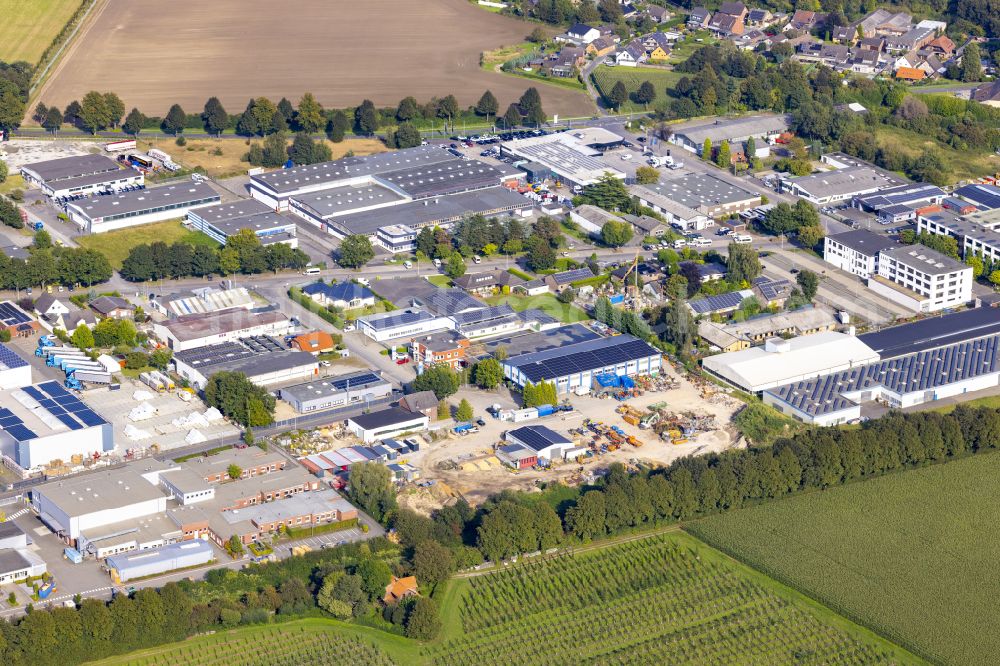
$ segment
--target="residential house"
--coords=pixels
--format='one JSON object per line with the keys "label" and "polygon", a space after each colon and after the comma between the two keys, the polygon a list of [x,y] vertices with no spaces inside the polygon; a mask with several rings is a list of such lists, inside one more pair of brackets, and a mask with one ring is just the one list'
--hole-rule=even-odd
{"label": "residential house", "polygon": [[847,67],[850,59],[850,51],[847,46],[812,42],[800,45],[795,55],[795,59],[807,63],[819,63],[835,69],[843,69]]}
{"label": "residential house", "polygon": [[980,85],[971,93],[971,100],[993,107],[1000,108],[1000,79],[991,83]]}
{"label": "residential house", "polygon": [[399,399],[398,406],[402,409],[415,414],[420,414],[430,419],[436,418],[437,410],[439,402],[433,391],[426,390],[406,395]]}
{"label": "residential house", "polygon": [[748,12],[747,6],[740,2],[734,2],[726,1],[721,4],[718,13],[721,13],[736,17],[742,22],[746,19]]}
{"label": "residential house", "polygon": [[383,601],[386,605],[394,605],[408,597],[415,596],[418,594],[418,584],[415,576],[411,576],[400,578],[392,576],[390,584],[386,585]]}
{"label": "residential house", "polygon": [[768,43],[769,39],[768,35],[760,30],[756,29],[752,29],[741,35],[731,35],[730,40],[738,49],[750,51],[756,50],[759,45]]}
{"label": "residential house", "polygon": [[745,30],[743,19],[738,16],[733,16],[720,11],[715,13],[709,23],[708,27],[713,33],[723,37],[727,37],[733,35],[742,35]]}
{"label": "residential house", "polygon": [[698,263],[691,261],[685,261],[680,263],[680,267],[689,270],[692,268],[697,271],[699,278],[701,284],[724,279],[727,274],[727,269],[725,265],[717,262],[712,262]]}
{"label": "residential house", "polygon": [[501,269],[480,273],[468,273],[454,280],[454,285],[469,293],[480,295],[488,295],[497,289],[501,289],[506,286],[511,288],[522,285],[525,281],[509,272]]}
{"label": "residential house", "polygon": [[848,25],[846,26],[835,26],[831,32],[831,40],[839,44],[852,45],[857,37],[857,31],[856,27]]}
{"label": "residential house", "polygon": [[622,12],[622,16],[627,19],[635,17],[638,13],[638,9],[632,4],[628,2],[620,2],[620,8]]}
{"label": "residential house", "polygon": [[565,47],[558,52],[554,54],[543,64],[542,69],[552,76],[564,78],[573,76],[586,61],[586,50],[582,47]]}
{"label": "residential house", "polygon": [[566,37],[568,37],[567,41],[571,41],[582,44],[588,44],[601,36],[600,30],[584,24],[578,23],[572,26],[567,30]]}
{"label": "residential house", "polygon": [[928,28],[914,28],[901,35],[891,35],[886,38],[886,51],[893,53],[904,53],[919,49],[933,41],[935,35],[934,31]]}
{"label": "residential house", "polygon": [[659,60],[666,59],[670,54],[672,44],[667,35],[661,32],[654,32],[647,36],[643,41],[643,46],[650,60]]}
{"label": "residential house", "polygon": [[923,70],[910,67],[900,67],[896,69],[895,78],[905,81],[918,81],[926,78],[926,74]]}
{"label": "residential house", "polygon": [[53,318],[59,318],[63,315],[69,313],[72,305],[62,300],[55,295],[46,293],[41,295],[34,303],[35,314],[40,317],[48,319]]}
{"label": "residential house", "polygon": [[745,20],[745,25],[756,27],[765,27],[772,21],[773,15],[766,9],[755,8],[748,11]]}
{"label": "residential house", "polygon": [[645,11],[646,15],[650,17],[650,19],[656,23],[664,23],[670,20],[672,16],[671,12],[665,8],[651,4],[646,7]]}
{"label": "residential house", "polygon": [[535,296],[548,293],[549,289],[548,283],[542,278],[537,278],[515,288],[528,296]]}
{"label": "residential house", "polygon": [[81,324],[91,327],[97,324],[97,319],[94,313],[88,310],[82,310],[71,303],[65,302],[53,294],[44,294],[35,301],[35,312],[37,316],[45,321],[54,328],[60,328],[71,333]]}
{"label": "residential house", "polygon": [[640,43],[631,43],[615,55],[615,62],[617,66],[635,67],[648,59],[647,55]]}
{"label": "residential house", "polygon": [[412,339],[410,346],[410,354],[418,368],[425,368],[436,365],[446,365],[454,370],[460,370],[465,362],[470,344],[469,339],[455,331],[446,331]]}
{"label": "residential house", "polygon": [[132,319],[134,314],[134,308],[126,299],[116,296],[103,296],[93,300],[89,303],[90,307],[103,317],[107,318],[124,319]]}
{"label": "residential house", "polygon": [[604,37],[602,36],[590,43],[586,47],[586,53],[596,58],[605,56],[614,52],[616,48],[616,41],[609,37]]}
{"label": "residential house", "polygon": [[940,35],[927,44],[925,48],[934,53],[949,58],[954,55],[956,48],[955,44],[947,35]]}
{"label": "residential house", "polygon": [[624,281],[626,277],[629,277],[629,284],[639,283],[644,284],[657,281],[665,277],[663,270],[658,262],[645,262],[646,261],[637,264],[633,270],[632,264],[626,264],[614,270],[611,275],[619,280]]}
{"label": "residential house", "polygon": [[291,344],[292,348],[301,351],[310,353],[316,355],[333,351],[336,345],[334,340],[330,333],[322,331],[314,331],[312,332],[299,335],[292,339]]}
{"label": "residential house", "polygon": [[895,13],[885,9],[878,9],[856,24],[860,29],[863,37],[878,35],[886,36],[893,35],[903,35],[912,28],[912,16],[903,12]]}
{"label": "residential house", "polygon": [[789,280],[779,279],[775,279],[765,276],[760,276],[752,281],[752,289],[762,307],[783,307],[793,288],[793,284]]}
{"label": "residential house", "polygon": [[375,305],[375,295],[368,289],[353,282],[346,281],[332,284],[317,282],[303,287],[302,293],[310,298],[315,302],[323,306],[329,306],[350,309]]}
{"label": "residential house", "polygon": [[880,53],[885,50],[886,42],[885,38],[882,36],[863,37],[858,44],[858,46],[864,49],[870,49]]}
{"label": "residential house", "polygon": [[804,10],[797,10],[782,30],[797,30],[807,32],[812,30],[825,21],[826,15],[812,11]]}
{"label": "residential house", "polygon": [[712,16],[710,11],[704,7],[696,7],[691,10],[686,23],[689,28],[694,29],[702,29],[707,27]]}
{"label": "residential house", "polygon": [[[863,48],[853,49],[849,65],[850,71],[867,76],[871,76],[876,74],[881,70],[882,64],[878,52],[870,49]],[[855,112],[868,112],[863,106],[861,111]]]}

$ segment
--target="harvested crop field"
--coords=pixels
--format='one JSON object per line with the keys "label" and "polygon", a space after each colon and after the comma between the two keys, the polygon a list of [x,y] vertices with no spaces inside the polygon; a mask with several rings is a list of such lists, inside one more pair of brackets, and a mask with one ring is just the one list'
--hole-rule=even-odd
{"label": "harvested crop field", "polygon": [[972,665],[996,664],[1000,648],[994,611],[1000,588],[994,570],[1000,551],[1000,541],[994,528],[1000,521],[1000,491],[996,482],[1000,467],[1000,453],[990,453],[788,498],[691,522],[685,528],[703,540],[875,630],[930,657],[934,663]]}
{"label": "harvested crop field", "polygon": [[80,5],[82,0],[0,0],[0,60],[11,62],[22,60],[35,64],[66,24]]}
{"label": "harvested crop field", "polygon": [[[129,107],[135,106],[148,115],[164,115],[172,103],[180,103],[187,111],[200,111],[207,97],[218,96],[230,112],[241,111],[252,96],[296,99],[309,90],[327,107],[352,107],[367,97],[379,105],[395,105],[406,94],[424,100],[453,93],[464,106],[474,104],[485,89],[492,89],[503,109],[531,84],[480,68],[480,52],[522,41],[533,25],[478,9],[464,0],[369,0],[360,4],[343,0],[303,0],[291,6],[265,4],[249,9],[244,1],[229,0],[207,3],[195,0],[155,3],[148,0],[109,0],[78,38],[39,96],[45,103],[63,105],[93,89],[115,91]],[[584,93],[539,84],[546,112],[574,115],[590,114],[592,106]]]}

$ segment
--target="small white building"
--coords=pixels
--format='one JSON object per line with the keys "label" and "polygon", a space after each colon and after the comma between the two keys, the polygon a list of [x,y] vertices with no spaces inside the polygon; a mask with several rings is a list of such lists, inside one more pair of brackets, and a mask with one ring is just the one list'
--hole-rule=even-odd
{"label": "small white building", "polygon": [[30,364],[19,356],[9,347],[0,342],[0,390],[7,390],[25,387],[32,383],[32,374]]}
{"label": "small white building", "polygon": [[556,432],[545,426],[524,426],[507,432],[504,437],[507,442],[524,447],[535,452],[538,458],[550,461],[563,459],[565,451],[573,448],[573,442],[567,437]]}
{"label": "small white building", "polygon": [[30,549],[26,533],[13,521],[0,522],[0,585],[7,584],[44,574],[47,569],[46,563]]}
{"label": "small white building", "polygon": [[925,246],[917,244],[880,251],[877,273],[868,279],[868,285],[870,289],[916,312],[933,312],[962,305],[971,301],[972,267]]}
{"label": "small white building", "polygon": [[429,424],[429,419],[426,415],[407,411],[397,407],[390,407],[385,409],[349,418],[347,422],[348,430],[364,442],[369,443],[382,439],[391,438],[407,433],[425,430]]}
{"label": "small white building", "polygon": [[376,233],[376,243],[389,252],[394,253],[408,253],[413,252],[416,248],[416,243],[417,231],[408,225],[401,224],[383,226],[379,228]]}
{"label": "small white building", "polygon": [[452,325],[451,319],[446,316],[436,316],[425,310],[411,309],[373,315],[357,319],[357,325],[360,331],[370,338],[379,342],[402,338],[409,338],[421,336],[434,332],[450,329]]}

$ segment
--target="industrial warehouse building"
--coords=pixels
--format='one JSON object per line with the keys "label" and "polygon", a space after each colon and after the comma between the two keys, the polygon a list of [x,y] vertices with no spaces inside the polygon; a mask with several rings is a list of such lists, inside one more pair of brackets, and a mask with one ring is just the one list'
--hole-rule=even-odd
{"label": "industrial warehouse building", "polygon": [[379,342],[406,337],[416,337],[451,328],[453,322],[446,316],[437,316],[423,310],[409,309],[410,310],[395,311],[362,317],[356,320],[357,325],[360,331],[370,338]]}
{"label": "industrial warehouse building", "polygon": [[30,364],[19,356],[9,347],[0,342],[0,390],[7,390],[25,387],[32,383],[32,373]]}
{"label": "industrial warehouse building", "polygon": [[212,375],[220,371],[242,372],[255,384],[265,386],[292,381],[307,379],[316,375],[319,367],[316,357],[307,352],[290,350],[279,340],[271,336],[261,335],[176,352],[172,361],[178,374],[189,381],[195,389],[204,389]]}
{"label": "industrial warehouse building", "polygon": [[902,180],[879,169],[859,165],[797,177],[787,177],[781,179],[781,192],[788,192],[801,197],[817,205],[821,205],[848,200],[854,197],[878,192],[898,185]]}
{"label": "industrial warehouse building", "polygon": [[184,184],[169,185],[114,194],[100,195],[69,203],[65,209],[71,220],[87,233],[98,233],[185,216],[191,209],[219,203],[222,197],[205,182],[189,182]]}
{"label": "industrial warehouse building", "polygon": [[534,177],[551,174],[564,183],[573,186],[585,186],[595,183],[607,174],[624,181],[625,173],[611,166],[601,158],[605,148],[621,144],[621,136],[600,128],[586,128],[505,142],[501,146],[501,153],[515,156],[531,163]]}
{"label": "industrial warehouse building", "polygon": [[591,387],[595,378],[602,374],[625,375],[656,375],[660,371],[662,359],[659,351],[644,341],[626,334],[605,338],[598,338],[560,347],[512,357],[502,361],[504,376],[518,386],[523,388],[527,383],[554,382],[557,393],[565,393],[577,387]]}
{"label": "industrial warehouse building", "polygon": [[143,173],[130,168],[123,168],[113,160],[103,155],[90,154],[55,159],[32,163],[21,167],[21,174],[26,182],[39,186],[44,194],[52,198],[62,198],[101,192],[109,192],[144,184]]}
{"label": "industrial warehouse building", "polygon": [[706,139],[710,140],[713,146],[719,145],[723,140],[732,143],[743,142],[752,137],[761,145],[769,142],[788,130],[789,126],[789,117],[784,115],[758,115],[737,118],[693,121],[673,127],[673,133],[669,140],[687,150],[700,155]]}
{"label": "industrial warehouse building", "polygon": [[869,364],[879,360],[879,355],[854,336],[830,331],[789,339],[773,338],[766,341],[764,346],[710,356],[703,359],[702,365],[706,372],[751,394],[797,381],[804,381]]}
{"label": "industrial warehouse building", "polygon": [[245,199],[201,208],[187,212],[187,218],[193,229],[201,232],[223,245],[227,243],[228,238],[243,229],[251,229],[263,245],[275,243],[284,243],[294,248],[298,247],[297,229],[294,220],[277,214],[265,204],[254,199]]}
{"label": "industrial warehouse building", "polygon": [[279,397],[290,404],[296,411],[302,413],[343,407],[354,404],[369,404],[382,401],[392,394],[392,384],[372,371],[361,371],[354,373],[333,377],[329,377],[282,388],[279,393]]}
{"label": "industrial warehouse building", "polygon": [[216,557],[211,543],[198,539],[194,539],[150,549],[116,555],[107,558],[105,563],[115,584],[119,584],[133,580],[176,570],[211,563]]}
{"label": "industrial warehouse building", "polygon": [[1000,335],[1000,308],[992,307],[979,307],[925,318],[909,323],[890,327],[858,336],[859,340],[878,353],[882,360],[908,354],[924,351],[993,335]]}
{"label": "industrial warehouse building", "polygon": [[12,520],[0,522],[0,586],[44,574],[47,569],[46,563],[33,551],[29,547],[26,533]]}
{"label": "industrial warehouse building", "polygon": [[862,403],[878,400],[900,409],[970,392],[1000,386],[1000,364],[998,360],[1000,336],[992,335],[987,337],[919,352],[843,370],[836,373],[770,388],[763,393],[763,402],[804,422],[824,426],[845,423],[860,417]]}
{"label": "industrial warehouse building", "polygon": [[685,228],[701,229],[713,225],[712,219],[724,217],[761,205],[761,195],[743,188],[715,175],[707,173],[691,173],[679,177],[667,179],[658,184],[639,186],[632,189],[632,193],[639,197],[641,203],[650,207]]}
{"label": "industrial warehouse building", "polygon": [[271,310],[255,312],[240,308],[234,308],[215,312],[201,313],[180,316],[163,322],[153,323],[154,335],[176,352],[232,341],[242,338],[264,335],[282,336],[291,331],[292,324],[288,317],[277,311]]}
{"label": "industrial warehouse building", "polygon": [[367,444],[377,440],[395,437],[402,434],[426,429],[430,423],[427,415],[412,413],[398,407],[391,407],[386,409],[352,417],[347,420],[347,429]]}
{"label": "industrial warehouse building", "polygon": [[0,393],[0,449],[5,457],[24,470],[31,470],[58,460],[69,463],[74,456],[89,456],[110,451],[114,448],[112,425],[54,380],[35,385]]}
{"label": "industrial warehouse building", "polygon": [[859,229],[826,236],[824,240],[824,260],[840,269],[866,279],[878,271],[878,259],[880,252],[898,246],[891,238],[863,229]]}
{"label": "industrial warehouse building", "polygon": [[566,452],[574,448],[573,442],[565,436],[560,434],[545,426],[525,426],[505,432],[504,438],[509,444],[497,448],[496,452],[497,458],[509,466],[518,469],[529,467],[540,460],[549,461],[562,460]]}

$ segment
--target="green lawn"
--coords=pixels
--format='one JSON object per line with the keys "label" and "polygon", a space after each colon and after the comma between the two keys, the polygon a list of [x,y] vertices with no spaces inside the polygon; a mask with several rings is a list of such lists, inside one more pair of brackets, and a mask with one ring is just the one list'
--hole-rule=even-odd
{"label": "green lawn", "polygon": [[35,65],[81,4],[83,0],[0,0],[0,51],[0,61],[11,62],[23,60]]}
{"label": "green lawn", "polygon": [[25,186],[23,178],[20,174],[9,174],[5,181],[0,184],[0,194],[9,195],[12,191],[17,189],[24,190]]}
{"label": "green lawn", "polygon": [[506,304],[518,312],[528,309],[538,309],[565,323],[573,323],[591,319],[583,310],[573,305],[563,304],[552,294],[543,294],[535,296],[522,296],[513,294],[494,296],[486,299],[489,304],[494,305]]}
{"label": "green lawn", "polygon": [[446,288],[452,286],[453,284],[452,280],[448,276],[444,275],[431,275],[426,278],[430,283],[442,288]]}
{"label": "green lawn", "polygon": [[[965,406],[974,408],[980,407],[996,409],[1000,409],[1000,396],[988,396],[959,403]],[[948,414],[954,411],[958,404],[951,404],[931,410],[944,414]]]}
{"label": "green lawn", "polygon": [[104,254],[116,270],[120,269],[122,263],[133,247],[145,243],[160,241],[170,244],[177,242],[185,242],[195,245],[202,245],[212,247],[219,247],[218,243],[202,233],[187,229],[177,219],[138,226],[110,232],[77,237],[76,241],[80,246],[97,250]]}
{"label": "green lawn", "polygon": [[711,544],[879,632],[932,657],[937,662],[966,665],[995,664],[1000,651],[1000,632],[996,631],[995,610],[1000,588],[994,565],[1000,554],[1000,536],[994,526],[1000,524],[1000,453],[986,454],[784,499],[690,523],[686,529]]}
{"label": "green lawn", "polygon": [[629,100],[622,105],[621,112],[628,112],[643,111],[647,108],[632,101],[632,96],[644,81],[650,81],[656,90],[656,99],[648,106],[652,108],[666,99],[667,89],[672,88],[682,75],[673,71],[658,68],[630,67],[609,67],[601,64],[591,75],[592,79],[600,94],[606,98],[618,80],[623,82],[629,95]]}

